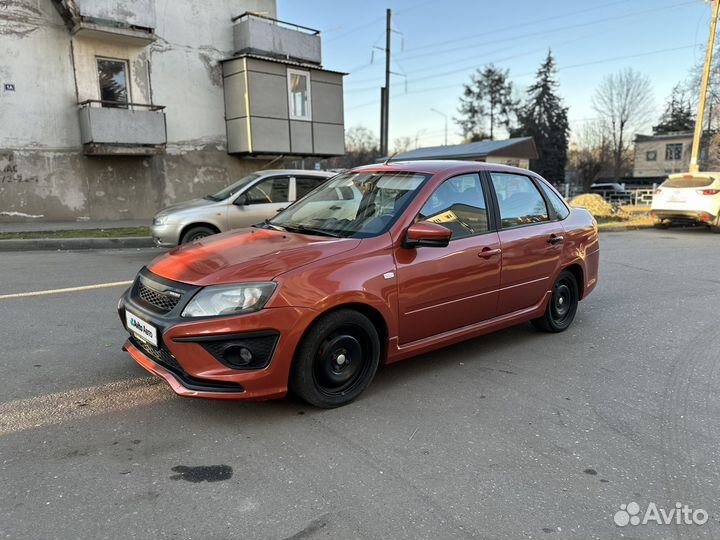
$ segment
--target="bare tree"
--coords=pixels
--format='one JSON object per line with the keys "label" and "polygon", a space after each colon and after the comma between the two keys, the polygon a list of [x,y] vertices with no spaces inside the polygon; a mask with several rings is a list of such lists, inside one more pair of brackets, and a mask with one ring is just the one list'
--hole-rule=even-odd
{"label": "bare tree", "polygon": [[411,137],[406,136],[400,137],[395,139],[393,153],[402,153],[408,151],[412,148],[416,148],[414,141]]}
{"label": "bare tree", "polygon": [[373,131],[363,126],[354,126],[347,129],[345,133],[345,140],[346,154],[343,156],[335,157],[328,160],[327,165],[330,168],[349,168],[376,162],[380,155],[378,140]]}
{"label": "bare tree", "polygon": [[590,187],[599,177],[612,172],[613,168],[613,153],[609,128],[601,119],[584,123],[580,129],[574,132],[574,141],[568,155],[568,170],[576,173],[584,191],[588,191]]}
{"label": "bare tree", "polygon": [[613,163],[613,175],[617,178],[621,177],[627,163],[626,159],[633,133],[645,127],[652,117],[653,109],[653,99],[650,78],[628,67],[628,69],[606,76],[596,91],[592,101],[593,107],[608,128],[612,145]]}

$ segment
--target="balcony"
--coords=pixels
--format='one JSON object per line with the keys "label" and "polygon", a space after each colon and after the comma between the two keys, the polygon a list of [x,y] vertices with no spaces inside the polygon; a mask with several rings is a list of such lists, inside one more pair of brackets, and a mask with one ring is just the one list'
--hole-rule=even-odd
{"label": "balcony", "polygon": [[85,155],[113,155],[146,156],[164,153],[167,142],[167,136],[164,106],[144,104],[112,102],[96,100],[88,100],[79,104],[79,117],[82,143]]}
{"label": "balcony", "polygon": [[309,28],[250,13],[245,13],[233,19],[234,25],[234,46],[236,55],[250,54],[319,65],[321,64],[321,40],[319,31]]}
{"label": "balcony", "polygon": [[156,25],[155,0],[125,0],[121,3],[115,0],[53,0],[68,24],[73,35],[100,39],[126,45],[143,47],[155,41],[156,37],[154,32]]}

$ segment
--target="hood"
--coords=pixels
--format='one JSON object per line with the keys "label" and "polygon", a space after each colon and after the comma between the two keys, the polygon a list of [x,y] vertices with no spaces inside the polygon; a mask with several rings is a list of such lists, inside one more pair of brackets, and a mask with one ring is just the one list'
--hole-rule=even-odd
{"label": "hood", "polygon": [[248,281],[268,281],[288,271],[322,259],[348,251],[358,246],[361,239],[334,238],[250,228],[214,235],[174,249],[154,260],[148,267],[151,272],[168,279],[200,286]]}
{"label": "hood", "polygon": [[174,204],[164,208],[156,214],[160,216],[174,213],[180,211],[193,209],[195,208],[209,206],[222,201],[212,201],[207,199],[199,199],[195,199]]}

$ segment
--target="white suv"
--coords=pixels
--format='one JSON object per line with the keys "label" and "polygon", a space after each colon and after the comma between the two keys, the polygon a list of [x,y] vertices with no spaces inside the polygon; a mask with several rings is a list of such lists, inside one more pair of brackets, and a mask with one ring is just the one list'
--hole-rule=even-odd
{"label": "white suv", "polygon": [[720,233],[720,172],[702,172],[700,173],[687,173],[671,175],[654,193],[651,209],[651,215],[655,220],[656,227],[668,227],[673,223],[696,224],[703,224],[709,226],[715,233]]}

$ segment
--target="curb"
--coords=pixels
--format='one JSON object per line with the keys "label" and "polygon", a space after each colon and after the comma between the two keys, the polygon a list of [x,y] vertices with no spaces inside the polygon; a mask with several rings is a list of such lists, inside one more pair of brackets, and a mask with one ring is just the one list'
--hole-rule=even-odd
{"label": "curb", "polygon": [[621,226],[609,228],[600,228],[598,232],[603,233],[621,232],[651,229],[655,228],[651,225],[636,225],[634,226]]}
{"label": "curb", "polygon": [[151,237],[116,237],[112,238],[63,238],[41,239],[20,239],[0,240],[0,252],[29,251],[83,250],[106,249],[139,248],[143,248],[154,247],[155,245]]}

